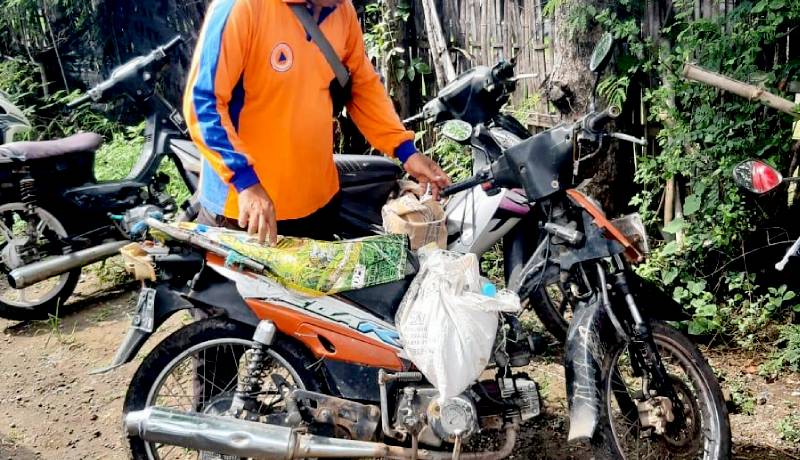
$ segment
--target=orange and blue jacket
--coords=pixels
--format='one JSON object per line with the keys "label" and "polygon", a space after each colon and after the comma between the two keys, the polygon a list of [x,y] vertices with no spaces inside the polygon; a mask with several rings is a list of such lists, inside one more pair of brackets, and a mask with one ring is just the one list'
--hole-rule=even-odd
{"label": "orange and blue jacket", "polygon": [[[260,182],[273,200],[278,220],[302,218],[323,207],[339,191],[338,176],[333,160],[333,132],[332,101],[329,90],[334,73],[321,51],[308,35],[285,0],[214,0],[209,7],[194,55],[184,99],[184,112],[193,139],[203,154],[200,187],[200,202],[211,213],[238,218],[238,192]],[[348,113],[371,145],[385,154],[404,160],[415,152],[413,132],[405,130],[377,74],[367,56],[356,12],[350,0],[332,8],[323,8],[318,25],[352,75],[352,97],[347,106]]]}

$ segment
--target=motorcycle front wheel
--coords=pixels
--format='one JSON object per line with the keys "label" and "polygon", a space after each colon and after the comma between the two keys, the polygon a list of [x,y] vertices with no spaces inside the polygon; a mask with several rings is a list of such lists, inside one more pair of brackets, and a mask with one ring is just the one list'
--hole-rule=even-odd
{"label": "motorcycle front wheel", "polygon": [[[123,414],[144,409],[150,406],[164,406],[188,412],[196,412],[227,416],[239,378],[248,366],[254,328],[219,317],[195,322],[174,332],[155,347],[145,358],[130,381],[123,408]],[[274,414],[285,410],[285,404],[278,381],[291,387],[317,391],[321,388],[310,369],[313,363],[299,346],[278,337],[268,349],[261,390],[256,397],[260,405],[258,412]],[[200,452],[166,444],[148,443],[137,437],[128,437],[131,457],[138,460],[191,459],[227,459],[232,457],[206,452]]]}
{"label": "motorcycle front wheel", "polygon": [[[694,459],[717,460],[728,459],[731,455],[731,429],[723,395],[718,381],[707,362],[697,348],[685,335],[663,323],[654,321],[650,325],[660,357],[673,384],[680,406],[670,404],[657,404],[659,396],[649,392],[647,379],[631,364],[629,343],[621,343],[609,352],[602,373],[602,406],[608,411],[592,442],[595,459]],[[653,425],[661,425],[659,430]]]}
{"label": "motorcycle front wheel", "polygon": [[[12,320],[43,320],[53,316],[59,316],[63,309],[65,303],[74,291],[80,277],[81,270],[77,269],[50,278],[22,289],[14,289],[8,282],[6,277],[12,269],[38,259],[27,260],[31,257],[22,255],[20,251],[37,251],[44,247],[56,245],[54,239],[69,237],[67,231],[61,221],[52,213],[41,207],[35,208],[35,217],[28,216],[26,204],[19,202],[0,205],[0,317]],[[52,255],[62,255],[63,251],[56,254],[43,254],[42,259]]]}

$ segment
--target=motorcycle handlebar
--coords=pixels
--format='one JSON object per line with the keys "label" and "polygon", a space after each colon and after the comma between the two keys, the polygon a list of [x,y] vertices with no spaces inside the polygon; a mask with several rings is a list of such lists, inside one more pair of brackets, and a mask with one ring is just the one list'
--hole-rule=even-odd
{"label": "motorcycle handlebar", "polygon": [[621,113],[621,109],[617,105],[612,105],[602,111],[594,113],[587,116],[585,122],[585,127],[592,131],[598,131],[604,127],[609,122],[618,117]]}
{"label": "motorcycle handlebar", "polygon": [[130,60],[116,69],[107,80],[103,81],[87,91],[87,93],[77,99],[66,104],[67,108],[72,108],[90,101],[100,102],[106,92],[128,78],[133,74],[165,58],[169,52],[183,42],[182,36],[177,35],[163,45],[156,48],[146,55],[137,57]]}
{"label": "motorcycle handlebar", "polygon": [[68,108],[73,108],[81,105],[87,102],[91,99],[91,96],[87,93],[76,99],[67,103],[66,106]]}
{"label": "motorcycle handlebar", "polygon": [[441,190],[440,196],[447,197],[482,184],[488,181],[491,176],[489,170],[484,170],[469,178],[451,185]]}

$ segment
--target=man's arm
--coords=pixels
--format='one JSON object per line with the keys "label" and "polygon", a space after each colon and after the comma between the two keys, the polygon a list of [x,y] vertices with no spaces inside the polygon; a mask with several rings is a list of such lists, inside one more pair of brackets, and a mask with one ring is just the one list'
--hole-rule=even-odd
{"label": "man's arm", "polygon": [[254,17],[251,1],[215,0],[209,7],[195,53],[184,98],[184,113],[188,123],[191,136],[210,165],[223,181],[232,185],[239,193],[239,225],[252,234],[257,233],[262,243],[268,235],[271,244],[275,244],[277,236],[275,213],[271,199],[260,184],[245,145],[237,133],[238,116],[243,104],[243,71],[248,57]]}
{"label": "man's arm", "polygon": [[231,113],[231,105],[235,88],[240,84],[249,46],[251,19],[250,1],[216,0],[209,7],[194,55],[184,98],[184,112],[193,139],[198,145],[201,152],[220,177],[240,191],[259,182],[244,144],[239,137]]}

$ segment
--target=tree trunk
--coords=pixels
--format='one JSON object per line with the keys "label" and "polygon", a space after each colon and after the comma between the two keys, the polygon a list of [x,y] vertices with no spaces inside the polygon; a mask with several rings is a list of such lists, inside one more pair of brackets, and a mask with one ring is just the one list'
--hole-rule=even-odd
{"label": "tree trunk", "polygon": [[[571,26],[571,18],[584,13],[586,6],[592,6],[599,12],[606,6],[606,0],[563,0],[554,13],[553,36],[552,46],[555,52],[554,66],[547,83],[547,95],[550,102],[559,110],[563,121],[572,121],[587,113],[590,108],[595,75],[589,70],[589,60],[595,45],[602,34],[602,30],[589,19],[589,30],[574,30]],[[609,214],[613,215],[623,209],[627,204],[627,198],[621,198],[614,190],[622,184],[615,184],[619,175],[619,167],[616,156],[616,147],[612,145],[589,162],[581,163],[581,177],[594,177],[586,188],[588,193],[598,200]],[[625,189],[631,190],[630,184],[625,184]]]}

